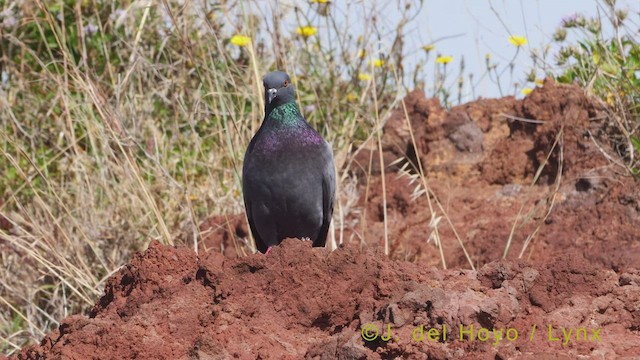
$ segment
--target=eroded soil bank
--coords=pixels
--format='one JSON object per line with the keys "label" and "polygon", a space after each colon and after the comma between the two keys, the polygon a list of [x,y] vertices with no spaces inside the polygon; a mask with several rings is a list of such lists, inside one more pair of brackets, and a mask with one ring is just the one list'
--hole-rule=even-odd
{"label": "eroded soil bank", "polygon": [[[578,358],[633,358],[640,353],[640,211],[639,184],[612,161],[622,162],[610,140],[616,136],[615,129],[607,126],[606,111],[576,87],[558,85],[549,80],[523,100],[508,98],[476,101],[447,110],[417,89],[404,99],[409,122],[402,107],[385,123],[383,141],[384,173],[379,166],[376,146],[361,148],[345,170],[357,178],[359,199],[344,225],[344,245],[335,250],[313,249],[298,240],[287,240],[268,255],[248,255],[246,225],[242,215],[216,216],[201,224],[204,237],[198,256],[188,247],[171,248],[154,242],[108,281],[104,295],[89,314],[70,316],[38,345],[24,349],[12,358],[122,359],[127,358],[181,359],[272,358],[367,359],[404,357],[439,359]],[[433,208],[438,198],[449,219],[440,220],[438,229],[448,270],[442,270],[440,251],[429,239],[433,232],[428,198],[413,195],[420,191],[419,166],[426,172]],[[382,174],[385,178],[390,257],[383,255],[384,224]],[[472,269],[459,243],[463,243],[476,270]],[[505,261],[501,260],[509,238],[513,239]],[[399,157],[411,162],[405,168]]]}
{"label": "eroded soil bank", "polygon": [[442,359],[463,358],[573,358],[578,355],[587,355],[591,358],[616,358],[640,354],[640,311],[640,271],[617,272],[596,266],[576,252],[534,265],[521,261],[499,261],[490,263],[479,270],[441,270],[412,263],[387,259],[382,253],[349,245],[330,252],[326,249],[313,249],[306,243],[290,238],[266,256],[257,254],[237,259],[229,259],[214,251],[198,258],[191,249],[165,247],[154,241],[146,252],[138,253],[127,266],[109,280],[104,296],[95,306],[89,316],[75,315],[68,318],[38,346],[25,349],[15,358],[116,359],[132,358],[175,359],[281,358],[354,359],[368,359],[401,357]]}
{"label": "eroded soil bank", "polygon": [[[619,137],[605,109],[576,86],[559,85],[549,80],[521,101],[511,97],[474,101],[445,111],[436,100],[426,98],[422,91],[416,89],[405,98],[406,111],[399,107],[385,125],[382,142],[385,171],[388,228],[391,258],[414,261],[427,265],[441,266],[439,250],[428,239],[432,232],[430,206],[425,196],[413,197],[415,191],[425,191],[419,178],[415,180],[418,153],[431,191],[436,195],[476,267],[502,258],[508,239],[512,238],[507,259],[525,258],[537,262],[545,261],[568,249],[574,249],[605,269],[640,268],[640,184],[613,162],[623,162],[611,139]],[[348,215],[344,225],[343,242],[365,243],[372,247],[382,246],[384,238],[382,176],[376,144],[357,152],[347,167],[358,180],[360,197],[356,209]],[[231,258],[248,251],[243,240],[248,232],[243,215],[211,217],[202,227],[206,250],[220,251]],[[446,218],[441,218],[438,228],[448,268],[471,268]],[[403,164],[397,159],[407,158],[411,161],[404,171],[399,171]],[[432,207],[442,216],[432,197]]]}

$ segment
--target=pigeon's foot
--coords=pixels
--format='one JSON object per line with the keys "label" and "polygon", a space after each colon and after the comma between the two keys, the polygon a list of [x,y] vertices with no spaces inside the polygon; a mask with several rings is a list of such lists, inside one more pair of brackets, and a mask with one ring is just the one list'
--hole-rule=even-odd
{"label": "pigeon's foot", "polygon": [[268,247],[268,248],[264,254],[266,255],[271,251],[272,247]]}

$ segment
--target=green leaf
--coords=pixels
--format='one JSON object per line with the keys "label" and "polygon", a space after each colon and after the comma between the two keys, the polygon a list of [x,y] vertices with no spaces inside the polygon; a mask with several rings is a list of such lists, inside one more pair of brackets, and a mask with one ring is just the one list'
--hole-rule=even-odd
{"label": "green leaf", "polygon": [[632,144],[636,151],[636,152],[640,153],[640,139],[636,138],[638,137],[630,136],[630,140]]}

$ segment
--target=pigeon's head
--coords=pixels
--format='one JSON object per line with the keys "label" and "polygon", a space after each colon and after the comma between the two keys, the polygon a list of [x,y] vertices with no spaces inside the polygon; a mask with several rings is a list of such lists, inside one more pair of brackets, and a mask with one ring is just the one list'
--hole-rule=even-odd
{"label": "pigeon's head", "polygon": [[295,100],[295,96],[294,88],[291,84],[290,76],[286,73],[281,71],[275,71],[268,74],[263,78],[263,82],[265,90],[265,106],[272,109],[282,104]]}

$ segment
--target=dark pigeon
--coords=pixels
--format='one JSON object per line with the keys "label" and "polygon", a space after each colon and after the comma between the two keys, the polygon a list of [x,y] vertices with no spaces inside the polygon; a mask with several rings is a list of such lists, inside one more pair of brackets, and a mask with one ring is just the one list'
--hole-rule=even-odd
{"label": "dark pigeon", "polygon": [[321,247],[325,245],[332,216],[335,193],[335,177],[334,162],[330,145],[306,121],[301,114],[295,101],[295,92],[288,75],[284,72],[276,71],[265,76],[263,80],[265,91],[265,117],[260,128],[251,141],[245,154],[243,169],[243,189],[244,201],[250,228],[260,252],[265,253],[272,247],[279,244],[284,238],[293,237],[311,240],[314,247]]}

